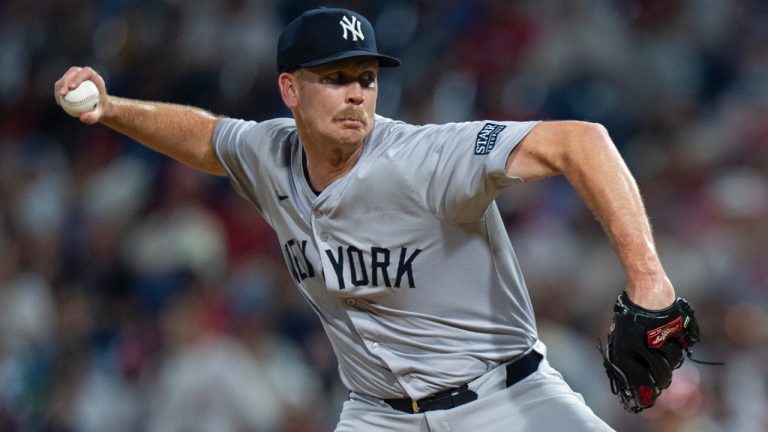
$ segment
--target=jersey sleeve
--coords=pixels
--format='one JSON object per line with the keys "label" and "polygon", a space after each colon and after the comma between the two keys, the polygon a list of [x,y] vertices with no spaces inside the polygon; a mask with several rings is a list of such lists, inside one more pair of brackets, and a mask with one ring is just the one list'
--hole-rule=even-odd
{"label": "jersey sleeve", "polygon": [[412,186],[422,194],[427,204],[436,216],[450,223],[469,223],[477,220],[483,216],[491,202],[508,186],[519,180],[506,175],[506,164],[509,154],[538,122],[515,122],[479,121],[472,122],[393,128],[393,133],[405,157],[400,158],[405,176],[412,179]]}
{"label": "jersey sleeve", "polygon": [[258,122],[226,118],[219,121],[214,131],[213,144],[217,157],[227,173],[230,183],[236,192],[255,205],[260,213],[262,209],[259,201],[256,186],[259,182],[259,161],[258,152],[259,138],[259,129],[264,129]]}

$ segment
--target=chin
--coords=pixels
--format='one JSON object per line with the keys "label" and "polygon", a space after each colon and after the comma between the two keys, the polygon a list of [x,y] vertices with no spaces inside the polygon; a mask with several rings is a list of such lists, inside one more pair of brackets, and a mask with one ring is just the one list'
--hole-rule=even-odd
{"label": "chin", "polygon": [[370,130],[362,128],[360,129],[348,129],[341,131],[338,135],[338,141],[344,143],[348,143],[353,144],[362,142],[370,132]]}

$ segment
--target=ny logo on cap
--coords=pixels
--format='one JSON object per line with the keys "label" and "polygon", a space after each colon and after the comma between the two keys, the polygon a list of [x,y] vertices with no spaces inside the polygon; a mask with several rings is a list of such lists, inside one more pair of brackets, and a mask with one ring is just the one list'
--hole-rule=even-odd
{"label": "ny logo on cap", "polygon": [[343,37],[346,41],[348,38],[348,30],[352,35],[353,41],[357,41],[359,37],[359,39],[364,41],[364,35],[361,28],[361,22],[357,20],[357,18],[353,16],[351,22],[347,16],[343,16],[342,20],[339,22],[342,27],[343,31]]}

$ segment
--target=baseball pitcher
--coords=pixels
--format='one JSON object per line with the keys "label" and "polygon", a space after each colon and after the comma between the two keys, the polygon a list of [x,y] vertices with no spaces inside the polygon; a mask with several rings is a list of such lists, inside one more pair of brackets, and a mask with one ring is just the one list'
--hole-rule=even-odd
{"label": "baseball pitcher", "polygon": [[573,121],[551,122],[477,121],[437,125],[412,125],[375,114],[379,68],[399,66],[400,61],[378,51],[372,25],[362,16],[350,10],[325,8],[307,11],[286,27],[278,42],[277,64],[279,92],[294,117],[258,122],[219,117],[193,107],[125,99],[108,95],[103,78],[90,68],[73,67],[54,85],[57,100],[86,79],[96,82],[101,101],[95,110],[80,114],[81,122],[102,124],[201,171],[228,177],[234,190],[255,206],[276,232],[289,271],[302,295],[316,312],[338,357],[340,378],[350,391],[336,428],[338,432],[495,431],[605,431],[611,430],[547,362],[545,347],[537,337],[534,314],[525,283],[494,199],[513,184],[563,174],[602,224],[621,261],[629,283],[618,298],[604,361],[613,388],[626,408],[636,412],[652,405],[699,334],[692,306],[677,297],[656,252],[650,228],[636,184],[605,129],[600,125]]}

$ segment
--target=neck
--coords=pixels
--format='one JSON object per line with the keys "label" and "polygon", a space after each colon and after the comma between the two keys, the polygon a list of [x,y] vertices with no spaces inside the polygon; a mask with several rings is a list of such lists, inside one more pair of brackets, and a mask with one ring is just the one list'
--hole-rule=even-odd
{"label": "neck", "polygon": [[334,181],[348,173],[355,165],[361,156],[364,146],[364,142],[350,144],[335,142],[327,142],[323,140],[306,136],[300,132],[299,137],[307,158],[307,168],[310,185],[317,191],[322,191]]}

